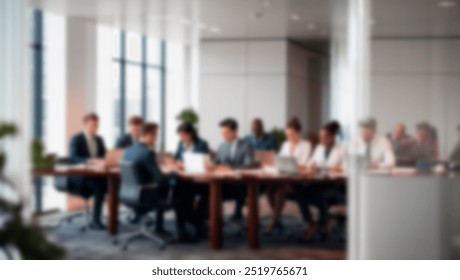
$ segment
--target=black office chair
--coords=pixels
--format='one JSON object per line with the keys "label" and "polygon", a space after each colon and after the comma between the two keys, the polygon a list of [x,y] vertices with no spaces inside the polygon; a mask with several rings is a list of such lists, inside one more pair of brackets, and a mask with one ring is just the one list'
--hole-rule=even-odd
{"label": "black office chair", "polygon": [[[85,221],[84,225],[80,228],[81,232],[85,232],[88,229],[90,221],[90,214],[89,201],[93,193],[88,188],[82,187],[78,188],[71,183],[70,177],[55,177],[54,184],[57,191],[81,198],[84,200],[84,211],[75,212],[71,212],[60,218],[57,227],[61,227],[66,221],[72,223],[73,219],[83,216],[85,216]],[[60,158],[56,160],[56,164],[72,165],[72,160],[69,158]]]}
{"label": "black office chair", "polygon": [[140,237],[144,237],[151,240],[157,245],[159,249],[163,249],[167,246],[165,240],[152,233],[148,225],[152,222],[147,213],[151,211],[162,205],[167,205],[170,203],[159,198],[158,185],[156,184],[142,185],[139,181],[135,166],[132,162],[120,161],[121,181],[119,199],[128,207],[134,209],[141,209],[146,213],[143,217],[140,224],[140,228],[136,231],[120,235],[114,239],[114,244],[117,244],[120,240],[124,240],[122,244],[122,249],[126,250],[131,241]]}

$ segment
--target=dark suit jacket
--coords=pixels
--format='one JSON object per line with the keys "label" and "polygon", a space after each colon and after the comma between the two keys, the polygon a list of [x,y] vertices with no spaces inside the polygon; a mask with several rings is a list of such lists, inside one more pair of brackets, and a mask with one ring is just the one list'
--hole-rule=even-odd
{"label": "dark suit jacket", "polygon": [[[193,148],[193,152],[195,153],[208,154],[209,152],[209,148],[208,144],[205,140],[199,139],[194,143]],[[175,159],[179,161],[183,161],[183,155],[185,151],[185,147],[183,143],[181,142],[179,142],[175,155]]]}
{"label": "dark suit jacket", "polygon": [[[70,142],[70,159],[72,163],[78,164],[85,163],[91,158],[85,135],[83,132],[73,136]],[[103,178],[92,178],[74,177],[70,177],[69,181],[70,185],[69,187],[73,190],[74,193],[79,195],[88,196],[93,192],[92,188],[97,187],[106,187],[106,180]],[[105,158],[106,150],[104,142],[102,138],[96,135],[97,154],[97,158]],[[86,187],[90,187],[89,189]]]}
{"label": "dark suit jacket", "polygon": [[215,164],[229,165],[234,168],[248,168],[253,167],[255,162],[254,159],[254,151],[252,147],[249,143],[242,139],[238,139],[236,149],[234,156],[232,156],[231,151],[231,145],[228,143],[222,143],[219,147],[216,155]]}
{"label": "dark suit jacket", "polygon": [[124,135],[119,138],[118,139],[115,146],[116,149],[124,149],[132,145],[133,144],[133,140],[130,134],[129,133]]}
{"label": "dark suit jacket", "polygon": [[[85,163],[91,158],[89,148],[87,144],[86,138],[83,132],[76,135],[71,139],[70,144],[70,157],[73,163]],[[105,158],[106,150],[104,142],[102,138],[96,135],[97,153],[97,158]]]}
{"label": "dark suit jacket", "polygon": [[253,135],[251,134],[247,136],[246,135],[245,140],[250,144],[251,144],[255,151],[275,151],[277,150],[276,143],[273,137],[269,134],[263,134],[261,138],[257,138]]}
{"label": "dark suit jacket", "polygon": [[140,142],[136,142],[131,146],[126,149],[122,160],[132,162],[135,166],[139,180],[141,184],[145,184],[156,183],[160,185],[169,185],[174,184],[175,180],[173,176],[170,176],[163,173],[158,164],[156,160],[156,153],[152,150],[151,150],[144,144]]}

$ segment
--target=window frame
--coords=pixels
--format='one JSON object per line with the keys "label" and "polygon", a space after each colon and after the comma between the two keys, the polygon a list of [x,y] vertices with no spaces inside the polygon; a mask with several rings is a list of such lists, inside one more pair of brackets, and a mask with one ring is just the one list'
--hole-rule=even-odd
{"label": "window frame", "polygon": [[126,31],[122,30],[119,37],[119,57],[114,56],[112,61],[119,64],[119,76],[120,82],[119,86],[120,110],[119,118],[120,126],[120,134],[123,135],[126,133],[126,100],[127,64],[141,67],[141,105],[141,116],[146,120],[148,113],[148,83],[149,79],[148,70],[153,69],[158,70],[160,85],[159,84],[160,98],[160,102],[159,106],[160,110],[160,145],[161,149],[164,149],[166,140],[165,136],[166,132],[166,112],[167,60],[167,46],[164,40],[159,42],[160,46],[159,50],[160,64],[149,63],[148,58],[148,44],[149,44],[147,36],[143,35],[142,34],[140,47],[141,49],[141,62],[127,59],[127,40]]}

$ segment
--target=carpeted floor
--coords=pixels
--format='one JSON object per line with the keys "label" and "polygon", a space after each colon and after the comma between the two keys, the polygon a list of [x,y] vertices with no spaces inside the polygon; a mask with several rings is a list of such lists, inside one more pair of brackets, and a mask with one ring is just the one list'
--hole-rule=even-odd
{"label": "carpeted floor", "polygon": [[[89,231],[81,233],[79,229],[84,219],[74,221],[70,224],[65,224],[58,228],[47,228],[50,238],[67,250],[67,259],[103,260],[116,259],[215,259],[342,259],[346,258],[345,243],[338,235],[333,236],[326,242],[317,241],[307,244],[302,244],[297,241],[303,230],[299,218],[293,215],[285,215],[283,219],[284,230],[271,236],[266,236],[261,232],[261,248],[257,250],[247,250],[243,224],[237,224],[227,221],[224,226],[224,246],[222,250],[218,251],[211,250],[207,238],[196,244],[169,244],[165,250],[159,250],[151,241],[144,239],[135,240],[125,252],[120,246],[114,245],[111,239],[106,232]],[[120,215],[120,233],[128,232],[136,229],[136,227],[126,222],[127,213],[123,210],[124,214]],[[174,231],[173,214],[169,212],[166,217],[166,226],[169,231]],[[46,217],[41,220],[43,224],[53,224],[60,215]],[[263,216],[261,220],[261,230],[268,224],[268,216]]]}

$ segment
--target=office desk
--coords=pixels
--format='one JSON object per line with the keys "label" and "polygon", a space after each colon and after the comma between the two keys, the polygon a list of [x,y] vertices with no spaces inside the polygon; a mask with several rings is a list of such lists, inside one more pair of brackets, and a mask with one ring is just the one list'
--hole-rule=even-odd
{"label": "office desk", "polygon": [[[276,175],[267,173],[260,169],[244,170],[227,173],[221,173],[217,172],[202,174],[193,174],[179,173],[179,177],[183,180],[194,183],[208,184],[210,195],[209,204],[210,242],[211,248],[217,250],[221,248],[223,244],[222,231],[222,184],[229,183],[244,183],[247,187],[247,207],[248,211],[247,224],[247,240],[249,248],[254,249],[259,247],[258,197],[258,185],[262,183],[265,184],[283,186],[287,184],[300,184],[310,182],[345,182],[346,178],[341,175],[323,175],[303,174],[295,176]],[[108,231],[110,235],[116,235],[118,231],[118,209],[119,205],[118,196],[118,182],[120,178],[120,173],[118,169],[94,169],[70,168],[66,170],[32,170],[33,176],[49,176],[53,177],[66,176],[97,177],[106,177],[108,180]]]}

